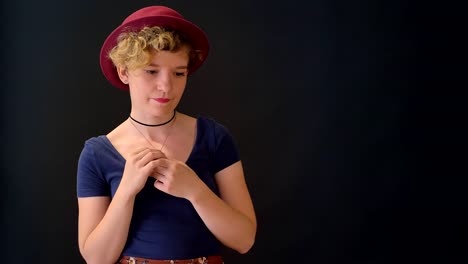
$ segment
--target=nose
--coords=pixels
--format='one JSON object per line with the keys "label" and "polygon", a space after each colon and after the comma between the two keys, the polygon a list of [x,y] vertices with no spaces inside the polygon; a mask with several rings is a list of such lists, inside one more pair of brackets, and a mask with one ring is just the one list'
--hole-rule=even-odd
{"label": "nose", "polygon": [[162,69],[157,79],[157,89],[164,92],[168,92],[172,87],[172,76],[169,71],[164,71]]}

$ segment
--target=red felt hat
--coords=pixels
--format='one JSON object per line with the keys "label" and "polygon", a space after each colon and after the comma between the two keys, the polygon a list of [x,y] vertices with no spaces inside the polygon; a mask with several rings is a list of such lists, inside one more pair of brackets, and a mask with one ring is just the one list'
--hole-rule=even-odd
{"label": "red felt hat", "polygon": [[209,43],[206,35],[204,31],[196,25],[186,19],[176,11],[170,8],[163,6],[149,6],[136,11],[127,17],[120,26],[113,30],[104,42],[101,49],[100,56],[100,63],[101,69],[104,75],[111,84],[121,89],[125,90],[129,89],[128,84],[124,84],[120,79],[117,73],[116,68],[108,56],[111,49],[117,45],[117,40],[120,34],[124,32],[135,31],[139,31],[146,26],[158,26],[174,30],[183,33],[188,39],[194,49],[201,51],[200,60],[193,61],[188,70],[188,75],[197,70],[204,63],[209,51]]}

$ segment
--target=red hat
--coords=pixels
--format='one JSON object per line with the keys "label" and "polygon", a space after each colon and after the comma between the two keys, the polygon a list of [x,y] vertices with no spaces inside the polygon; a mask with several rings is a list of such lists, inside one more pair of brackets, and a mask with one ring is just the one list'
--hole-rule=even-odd
{"label": "red hat", "polygon": [[200,67],[207,57],[209,49],[209,43],[206,35],[203,30],[191,22],[185,19],[176,11],[164,6],[149,6],[136,11],[126,18],[121,25],[116,28],[107,38],[103,43],[100,54],[100,63],[101,69],[104,75],[111,84],[121,89],[125,90],[129,89],[128,84],[124,84],[120,79],[117,73],[116,68],[108,56],[111,49],[117,45],[117,39],[121,33],[131,31],[138,31],[147,26],[158,26],[175,30],[184,34],[188,39],[194,49],[201,52],[200,60],[193,61],[188,70],[188,74],[192,73]]}

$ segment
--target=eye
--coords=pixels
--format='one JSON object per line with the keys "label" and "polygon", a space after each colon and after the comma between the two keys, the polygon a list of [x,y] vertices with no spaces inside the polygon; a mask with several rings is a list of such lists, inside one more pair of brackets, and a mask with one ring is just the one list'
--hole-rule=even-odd
{"label": "eye", "polygon": [[157,73],[157,71],[155,70],[145,70],[145,72],[152,75]]}
{"label": "eye", "polygon": [[185,71],[183,72],[175,72],[175,75],[179,77],[181,77],[186,76],[187,72]]}

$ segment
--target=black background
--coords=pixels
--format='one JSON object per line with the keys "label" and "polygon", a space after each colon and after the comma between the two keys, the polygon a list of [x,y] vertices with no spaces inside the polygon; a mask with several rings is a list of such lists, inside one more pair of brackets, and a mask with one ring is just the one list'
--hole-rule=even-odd
{"label": "black background", "polygon": [[466,89],[466,62],[461,58],[466,46],[460,42],[467,30],[462,23],[464,9],[449,2],[382,1],[211,1],[46,1],[16,0],[1,3],[2,87],[2,141],[1,192],[2,261],[14,263],[83,263],[77,245],[76,164],[84,141],[90,137],[107,133],[126,118],[129,112],[128,94],[110,86],[101,74],[98,62],[100,46],[108,34],[130,13],[146,5],[163,4],[175,9],[205,30],[210,40],[211,52],[204,66],[191,77],[179,110],[191,115],[207,115],[226,125],[234,135],[239,146],[258,219],[257,241],[250,252],[244,255],[225,249],[226,263],[291,263],[295,260],[310,263],[419,263],[425,261],[452,263],[466,261],[467,186],[466,173],[466,101],[461,90]]}

